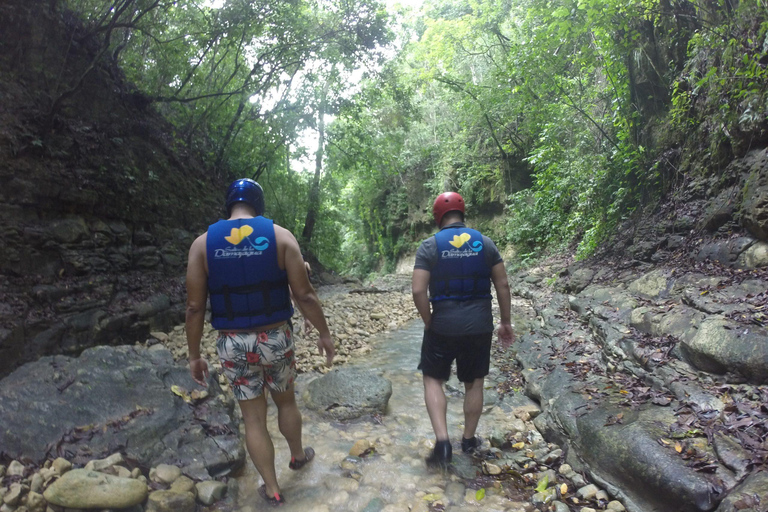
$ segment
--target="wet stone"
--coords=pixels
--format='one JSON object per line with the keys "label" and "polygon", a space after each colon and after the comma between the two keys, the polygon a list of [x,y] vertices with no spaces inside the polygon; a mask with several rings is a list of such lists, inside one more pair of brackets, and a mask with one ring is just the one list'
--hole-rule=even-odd
{"label": "wet stone", "polygon": [[25,469],[24,465],[14,459],[7,468],[6,473],[7,476],[23,476]]}
{"label": "wet stone", "polygon": [[599,490],[594,484],[590,484],[585,486],[578,489],[577,494],[581,498],[587,500],[591,499],[595,497]]}
{"label": "wet stone", "polygon": [[557,496],[556,491],[554,487],[551,487],[543,491],[535,493],[531,498],[531,502],[535,505],[540,505],[549,503],[553,501]]}
{"label": "wet stone", "polygon": [[200,502],[209,506],[222,498],[227,490],[226,484],[213,480],[198,483],[195,487],[197,492],[197,496]]}
{"label": "wet stone", "polygon": [[160,464],[152,471],[150,471],[150,480],[160,483],[171,484],[182,475],[182,470],[176,466],[165,464]]}
{"label": "wet stone", "polygon": [[615,500],[608,503],[606,509],[611,511],[618,512],[625,512],[625,508],[621,502]]}

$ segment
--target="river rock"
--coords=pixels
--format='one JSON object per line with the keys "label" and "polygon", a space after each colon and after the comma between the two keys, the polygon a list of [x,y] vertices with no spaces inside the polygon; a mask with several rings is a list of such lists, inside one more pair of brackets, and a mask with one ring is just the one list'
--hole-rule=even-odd
{"label": "river rock", "polygon": [[52,462],[51,467],[55,470],[58,475],[62,475],[71,470],[73,466],[71,462],[61,457],[59,457]]}
{"label": "river rock", "polygon": [[722,374],[728,371],[741,374],[754,383],[761,384],[768,381],[768,333],[758,327],[740,325],[721,317],[711,317],[702,322],[693,338],[683,342],[682,346],[684,354],[691,363],[699,369],[713,373]]}
{"label": "river rock", "polygon": [[25,466],[16,460],[13,460],[8,466],[6,472],[6,476],[23,476],[25,471]]}
{"label": "river rock", "polygon": [[740,268],[751,269],[755,269],[768,266],[768,243],[764,242],[758,242],[750,247],[739,256],[736,266]]}
{"label": "river rock", "polygon": [[198,483],[195,487],[197,492],[197,496],[201,503],[208,506],[221,499],[225,494],[227,487],[223,482],[212,480]]}
{"label": "river rock", "polygon": [[[186,391],[198,387],[191,379],[187,364],[176,364],[167,349],[150,351],[136,346],[116,347],[97,347],[84,351],[79,358],[48,356],[22,366],[0,382],[0,444],[12,457],[43,461],[52,445],[72,454],[71,460],[79,464],[112,454],[115,446],[125,446],[124,454],[141,465],[151,467],[163,463],[180,463],[185,472],[203,479],[225,474],[241,466],[245,458],[237,424],[232,417],[234,402],[220,399],[221,389],[210,379],[208,389],[210,397],[190,405],[170,390],[175,385]],[[74,430],[87,425],[91,430]]]}
{"label": "river rock", "polygon": [[765,498],[768,497],[768,473],[764,472],[751,474],[724,499],[716,510],[716,512],[731,512],[735,510],[742,512],[763,512],[765,504]]}
{"label": "river rock", "polygon": [[322,377],[314,380],[307,385],[303,398],[308,408],[316,411],[326,417],[339,420],[348,420],[368,414],[385,413],[392,390],[391,382],[385,378],[370,372],[349,368],[339,368],[331,371]]}
{"label": "river rock", "polygon": [[196,493],[196,486],[195,482],[186,476],[182,475],[173,481],[171,485],[169,490],[178,493],[190,492],[194,494]]}
{"label": "river rock", "polygon": [[745,160],[754,162],[752,169],[744,183],[743,190],[744,191],[740,214],[740,223],[755,236],[761,240],[768,242],[768,173],[766,169],[766,150],[748,155]]}
{"label": "river rock", "polygon": [[149,494],[146,507],[146,512],[195,512],[196,508],[195,498],[192,493],[178,493],[167,490],[159,490]]}
{"label": "river rock", "polygon": [[147,497],[148,487],[136,479],[122,478],[82,469],[76,469],[68,472],[49,486],[44,493],[45,500],[51,504],[68,508],[118,508],[126,508],[143,502]]}
{"label": "river rock", "polygon": [[30,491],[27,495],[26,505],[29,511],[30,512],[44,512],[46,507],[45,499],[41,494],[35,491]]}
{"label": "river rock", "polygon": [[577,490],[577,495],[584,500],[588,500],[594,498],[599,490],[594,484],[590,484]]}
{"label": "river rock", "polygon": [[167,484],[171,484],[182,475],[181,469],[176,466],[168,464],[160,464],[152,471],[150,471],[150,480],[161,483]]}

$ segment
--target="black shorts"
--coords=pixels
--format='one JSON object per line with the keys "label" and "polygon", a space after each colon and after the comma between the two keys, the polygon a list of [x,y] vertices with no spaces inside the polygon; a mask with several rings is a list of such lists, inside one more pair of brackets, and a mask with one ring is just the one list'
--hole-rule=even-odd
{"label": "black shorts", "polygon": [[418,367],[426,376],[445,381],[450,377],[452,361],[456,360],[457,374],[459,381],[467,383],[486,376],[489,372],[491,344],[493,333],[459,336],[446,336],[427,330],[424,334],[421,350],[421,359]]}

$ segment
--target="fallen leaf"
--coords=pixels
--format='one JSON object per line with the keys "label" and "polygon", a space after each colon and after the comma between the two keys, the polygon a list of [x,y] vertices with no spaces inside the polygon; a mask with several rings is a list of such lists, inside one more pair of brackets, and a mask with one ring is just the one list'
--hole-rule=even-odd
{"label": "fallen leaf", "polygon": [[568,491],[568,487],[567,484],[563,483],[560,487],[560,491],[561,495],[565,495]]}
{"label": "fallen leaf", "polygon": [[682,453],[683,449],[683,448],[681,444],[682,443],[676,442],[674,447],[676,452],[678,453]]}
{"label": "fallen leaf", "polygon": [[512,447],[513,448],[517,450],[524,448],[525,444],[524,442],[520,442],[513,444]]}
{"label": "fallen leaf", "polygon": [[543,492],[547,489],[549,482],[548,476],[545,475],[539,482],[536,488],[535,487],[535,491],[540,493]]}
{"label": "fallen leaf", "polygon": [[485,489],[483,488],[481,488],[476,491],[475,496],[476,501],[481,501],[485,496]]}

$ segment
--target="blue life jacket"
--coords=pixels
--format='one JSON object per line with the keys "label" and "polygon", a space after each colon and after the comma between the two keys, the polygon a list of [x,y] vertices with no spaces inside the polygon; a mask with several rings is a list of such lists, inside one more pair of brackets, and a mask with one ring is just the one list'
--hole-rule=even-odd
{"label": "blue life jacket", "polygon": [[429,289],[431,301],[456,300],[491,299],[491,269],[486,260],[482,234],[478,231],[464,227],[459,226],[444,228],[435,235],[438,255],[437,265],[431,270]]}
{"label": "blue life jacket", "polygon": [[293,314],[286,271],[279,268],[277,246],[273,221],[260,216],[247,219],[221,220],[209,227],[207,237],[208,284],[212,312],[211,323],[215,329],[247,329],[271,324],[290,319]]}

